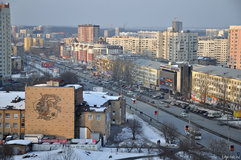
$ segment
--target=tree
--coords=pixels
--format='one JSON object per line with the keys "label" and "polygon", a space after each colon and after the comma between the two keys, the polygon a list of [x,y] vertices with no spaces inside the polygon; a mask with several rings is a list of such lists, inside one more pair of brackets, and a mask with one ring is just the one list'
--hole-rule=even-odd
{"label": "tree", "polygon": [[26,84],[31,86],[37,84],[42,83],[46,83],[46,81],[52,78],[52,74],[51,76],[48,72],[48,74],[42,75],[44,76],[34,75],[30,77],[26,80]]}
{"label": "tree", "polygon": [[135,140],[136,138],[136,136],[139,132],[140,134],[141,129],[140,131],[141,127],[141,126],[139,122],[135,119],[129,119],[128,121],[128,125],[131,130],[132,134],[132,140]]}
{"label": "tree", "polygon": [[115,60],[117,61],[113,61],[111,69],[112,73],[112,79],[113,79],[117,81],[122,80],[126,81],[127,84],[131,85],[133,81],[133,63],[130,61],[123,60],[119,59]]}
{"label": "tree", "polygon": [[175,141],[178,135],[177,134],[177,128],[172,123],[164,122],[161,127],[161,132],[162,132],[165,139],[166,143],[172,144],[176,142]]}
{"label": "tree", "polygon": [[59,78],[65,82],[63,83],[69,84],[73,84],[78,83],[78,77],[75,73],[67,71],[68,72],[65,72],[59,75],[61,76]]}
{"label": "tree", "polygon": [[213,153],[221,157],[223,155],[228,155],[229,153],[229,145],[224,141],[226,140],[219,139],[221,140],[213,139],[210,141],[209,147]]}
{"label": "tree", "polygon": [[0,160],[13,160],[14,159],[13,154],[14,156],[13,152],[13,149],[8,145],[0,145]]}

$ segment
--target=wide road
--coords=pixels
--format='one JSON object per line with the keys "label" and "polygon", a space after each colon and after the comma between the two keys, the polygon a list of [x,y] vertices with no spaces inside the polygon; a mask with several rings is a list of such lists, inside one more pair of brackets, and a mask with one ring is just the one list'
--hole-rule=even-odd
{"label": "wide road", "polygon": [[[213,139],[217,139],[217,140],[221,139],[225,140],[227,144],[233,144],[235,148],[235,155],[237,152],[241,152],[241,130],[230,128],[227,126],[222,126],[218,125],[218,122],[214,120],[208,119],[197,114],[191,113],[190,112],[188,117],[184,119],[179,117],[177,118],[183,110],[183,109],[180,108],[175,106],[172,106],[168,108],[163,107],[161,104],[155,104],[155,106],[153,106],[147,103],[137,100],[135,104],[133,104],[131,98],[126,96],[125,96],[127,104],[140,111],[144,114],[157,120],[160,122],[166,122],[173,123],[181,134],[185,135],[185,132],[184,127],[189,124],[188,123],[189,118],[191,120],[190,121],[197,124],[202,128],[207,128],[205,129],[201,129],[202,136],[202,140],[198,140],[198,144],[199,143],[206,147],[209,147],[210,141]],[[87,82],[84,84],[90,88],[96,86],[96,85]],[[77,72],[69,66],[67,68],[65,65],[64,70],[68,70],[73,72]],[[86,75],[84,75],[80,73],[78,73],[79,76],[86,79],[91,79]],[[158,115],[154,115],[154,111],[158,111]],[[39,61],[43,60],[40,58],[38,58],[38,62]],[[56,65],[57,68],[57,66],[62,68],[62,66],[60,65]],[[168,112],[166,112],[162,111],[164,110]],[[240,143],[235,143],[235,142],[239,142]]]}

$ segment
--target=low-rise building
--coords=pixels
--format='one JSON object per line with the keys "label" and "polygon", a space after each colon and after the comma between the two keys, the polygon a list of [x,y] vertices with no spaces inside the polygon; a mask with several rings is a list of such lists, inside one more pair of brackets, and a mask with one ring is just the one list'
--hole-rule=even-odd
{"label": "low-rise building", "polygon": [[25,130],[25,123],[24,125],[25,117],[25,92],[9,92],[1,91],[0,94],[1,99],[0,102],[0,139],[3,138],[4,138],[9,135],[11,135],[16,138],[23,138]]}
{"label": "low-rise building", "polygon": [[192,73],[192,100],[221,106],[229,107],[230,109],[234,109],[241,106],[241,71],[239,70],[232,69],[219,67],[215,66],[204,66],[196,65],[198,66],[194,66]]}

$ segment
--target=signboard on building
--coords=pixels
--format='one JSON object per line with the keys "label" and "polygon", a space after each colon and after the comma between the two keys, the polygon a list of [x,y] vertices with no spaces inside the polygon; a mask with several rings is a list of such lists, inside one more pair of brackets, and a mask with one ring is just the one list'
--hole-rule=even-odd
{"label": "signboard on building", "polygon": [[41,67],[44,68],[53,68],[55,65],[55,63],[53,62],[41,62]]}
{"label": "signboard on building", "polygon": [[234,114],[233,114],[235,118],[241,118],[241,110],[234,110]]}
{"label": "signboard on building", "polygon": [[103,87],[93,87],[93,91],[98,92],[103,92]]}
{"label": "signboard on building", "polygon": [[67,139],[42,139],[41,142],[44,143],[67,143]]}
{"label": "signboard on building", "polygon": [[74,143],[80,143],[84,144],[87,143],[94,143],[95,144],[96,143],[96,139],[72,139],[71,142]]}

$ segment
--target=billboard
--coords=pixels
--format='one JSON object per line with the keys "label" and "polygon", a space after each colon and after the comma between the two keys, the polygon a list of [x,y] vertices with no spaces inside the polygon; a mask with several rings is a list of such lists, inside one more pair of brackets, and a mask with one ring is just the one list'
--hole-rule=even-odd
{"label": "billboard", "polygon": [[234,115],[233,113],[234,116],[232,117],[241,118],[241,110],[234,110]]}
{"label": "billboard", "polygon": [[44,68],[53,68],[55,65],[55,63],[53,62],[41,62],[41,67]]}
{"label": "billboard", "polygon": [[67,139],[42,139],[41,142],[44,143],[67,143]]}

